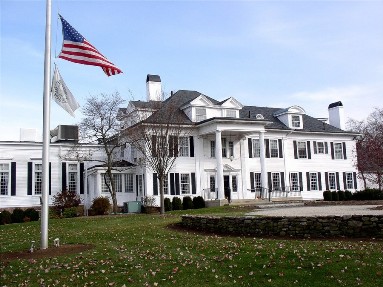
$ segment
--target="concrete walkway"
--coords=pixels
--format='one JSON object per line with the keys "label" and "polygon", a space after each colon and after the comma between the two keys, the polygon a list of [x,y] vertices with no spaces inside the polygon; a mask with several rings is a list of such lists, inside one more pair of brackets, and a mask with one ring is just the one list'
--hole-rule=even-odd
{"label": "concrete walkway", "polygon": [[350,215],[383,215],[383,210],[373,210],[371,209],[382,205],[344,205],[322,206],[306,206],[295,204],[278,204],[268,208],[266,205],[259,209],[257,209],[252,212],[246,214],[246,215],[279,216],[324,216],[333,215],[337,216]]}

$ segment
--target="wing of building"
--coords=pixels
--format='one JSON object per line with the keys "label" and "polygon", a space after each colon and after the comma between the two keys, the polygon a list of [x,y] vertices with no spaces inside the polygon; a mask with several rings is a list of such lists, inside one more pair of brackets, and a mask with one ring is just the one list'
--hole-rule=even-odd
{"label": "wing of building", "polygon": [[[177,120],[174,124],[182,124],[185,132],[178,136],[178,155],[165,180],[165,197],[201,196],[206,200],[231,198],[231,200],[276,197],[293,197],[305,199],[323,199],[323,190],[357,190],[359,186],[355,161],[355,137],[359,134],[345,131],[342,102],[331,103],[328,108],[329,112],[328,119],[319,119],[309,116],[301,106],[273,108],[269,107],[247,106],[232,97],[222,101],[218,101],[197,91],[179,90],[163,101],[160,76],[148,75],[146,80],[147,90],[147,101],[131,101],[126,108],[121,108],[118,115],[122,128],[126,129],[142,123],[163,124],[164,114],[168,112],[167,107],[171,105]],[[41,143],[30,141],[0,142],[0,208],[35,206],[40,204],[41,184],[40,172],[41,164]],[[89,207],[93,198],[100,196],[110,196],[103,181],[104,167],[93,162],[73,160],[63,160],[61,155],[74,144],[67,141],[57,141],[51,145],[51,172],[50,185],[51,197],[65,187],[79,193],[85,206]],[[142,196],[154,196],[159,203],[159,186],[157,174],[148,167],[140,166],[140,154],[129,144],[121,149],[114,173],[119,206],[125,202],[141,200]],[[92,150],[99,152],[99,148],[93,145]]]}

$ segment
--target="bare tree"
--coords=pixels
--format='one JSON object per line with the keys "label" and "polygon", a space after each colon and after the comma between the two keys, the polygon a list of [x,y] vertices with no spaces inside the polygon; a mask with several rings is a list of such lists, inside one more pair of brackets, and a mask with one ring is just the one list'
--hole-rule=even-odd
{"label": "bare tree", "polygon": [[113,178],[112,172],[116,165],[117,153],[120,149],[120,147],[126,145],[121,140],[120,136],[121,126],[117,116],[120,107],[125,101],[120,96],[118,92],[111,94],[101,94],[98,96],[92,96],[87,99],[82,111],[84,117],[79,125],[80,137],[80,143],[98,143],[105,154],[104,160],[97,159],[97,161],[102,162],[106,169],[103,180],[108,188],[112,199],[113,213],[117,213],[117,208],[116,187]]}
{"label": "bare tree", "polygon": [[383,109],[376,108],[368,117],[366,121],[349,120],[348,123],[349,128],[362,134],[357,140],[356,146],[357,160],[356,165],[359,171],[359,173],[364,183],[364,187],[367,188],[367,181],[377,185],[380,191],[383,187]]}
{"label": "bare tree", "polygon": [[140,158],[139,163],[141,166],[150,168],[157,176],[159,183],[161,215],[165,213],[164,204],[164,184],[167,177],[168,173],[173,166],[177,157],[179,156],[179,141],[188,135],[190,128],[188,124],[187,118],[183,111],[179,110],[179,102],[170,98],[163,102],[149,102],[150,107],[147,110],[151,111],[138,113],[134,109],[128,116],[131,120],[135,124],[125,130],[125,136],[130,144],[139,154]]}

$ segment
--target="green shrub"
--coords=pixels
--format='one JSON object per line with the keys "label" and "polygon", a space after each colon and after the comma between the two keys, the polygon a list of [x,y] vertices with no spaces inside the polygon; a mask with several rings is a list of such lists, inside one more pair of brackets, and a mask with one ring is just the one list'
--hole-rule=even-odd
{"label": "green shrub", "polygon": [[352,192],[348,190],[346,190],[345,193],[345,200],[351,200],[353,195],[352,196]]}
{"label": "green shrub", "polygon": [[170,199],[168,198],[164,198],[164,205],[165,211],[171,211],[172,209],[172,204]]}
{"label": "green shrub", "polygon": [[12,213],[11,216],[12,223],[20,223],[24,222],[24,212],[23,210],[19,208],[15,208]]}
{"label": "green shrub", "polygon": [[0,211],[0,225],[11,224],[12,222],[11,217],[11,213],[9,211],[5,210],[4,209],[1,213]]}
{"label": "green shrub", "polygon": [[64,210],[64,209],[79,206],[81,202],[79,195],[74,192],[71,192],[67,190],[62,190],[64,191],[60,192],[53,196],[53,204],[56,211],[57,215],[61,216]]}
{"label": "green shrub", "polygon": [[339,201],[339,196],[337,191],[333,191],[331,192],[332,200],[333,201]]}
{"label": "green shrub", "polygon": [[366,190],[354,192],[352,196],[352,199],[357,200],[382,200],[383,198],[383,191],[381,191],[377,189],[366,189]]}
{"label": "green shrub", "polygon": [[205,208],[205,202],[202,196],[198,196],[193,198],[193,203],[194,209]]}
{"label": "green shrub", "polygon": [[91,207],[93,215],[103,215],[107,213],[111,207],[111,205],[109,199],[105,197],[98,197],[94,199],[93,200]]}
{"label": "green shrub", "polygon": [[193,209],[193,202],[190,196],[187,196],[183,197],[183,200],[182,205],[184,210]]}
{"label": "green shrub", "polygon": [[181,199],[178,197],[173,197],[172,204],[172,210],[182,210],[182,208],[183,208]]}
{"label": "green shrub", "polygon": [[338,197],[339,201],[344,201],[345,199],[345,191],[339,190],[338,193]]}
{"label": "green shrub", "polygon": [[26,217],[30,219],[30,221],[38,221],[39,219],[39,212],[33,208],[29,208],[24,211],[24,217]]}
{"label": "green shrub", "polygon": [[332,192],[328,190],[327,190],[323,192],[323,197],[325,201],[331,201],[332,199]]}
{"label": "green shrub", "polygon": [[77,211],[77,207],[72,207],[68,208],[65,208],[62,214],[63,217],[66,218],[71,218],[76,217],[78,216]]}

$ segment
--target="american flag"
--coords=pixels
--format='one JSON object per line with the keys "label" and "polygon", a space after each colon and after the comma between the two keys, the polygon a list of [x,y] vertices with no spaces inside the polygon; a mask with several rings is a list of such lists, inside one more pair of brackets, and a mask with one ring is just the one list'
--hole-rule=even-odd
{"label": "american flag", "polygon": [[100,66],[103,70],[108,76],[115,75],[123,72],[107,59],[76,30],[59,14],[62,24],[63,35],[64,39],[62,49],[58,57],[72,62],[81,64],[88,65]]}

